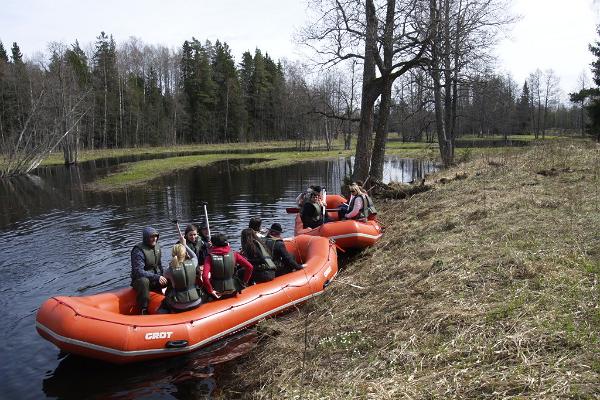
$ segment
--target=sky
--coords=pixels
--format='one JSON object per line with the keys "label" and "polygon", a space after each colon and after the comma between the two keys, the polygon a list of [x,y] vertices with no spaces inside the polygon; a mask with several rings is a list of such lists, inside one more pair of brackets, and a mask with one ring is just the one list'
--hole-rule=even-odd
{"label": "sky", "polygon": [[[228,43],[238,61],[244,51],[258,48],[270,54],[272,58],[302,59],[307,50],[294,43],[294,33],[308,23],[306,0],[195,0],[104,0],[100,1],[82,0],[2,0],[0,19],[0,38],[7,49],[16,40],[25,56],[34,57],[36,52],[45,51],[50,41],[73,43],[77,38],[82,45],[93,42],[102,30],[113,35],[117,43],[135,35],[146,43],[180,47],[185,40],[193,36],[202,41],[219,39]],[[553,69],[560,78],[562,91],[566,93],[576,90],[579,77],[585,71],[589,77],[589,65],[592,60],[587,44],[600,39],[596,32],[596,25],[600,23],[600,0],[512,0],[512,13],[521,17],[496,47],[499,69],[505,73],[510,73],[520,85],[537,68],[542,70]]]}

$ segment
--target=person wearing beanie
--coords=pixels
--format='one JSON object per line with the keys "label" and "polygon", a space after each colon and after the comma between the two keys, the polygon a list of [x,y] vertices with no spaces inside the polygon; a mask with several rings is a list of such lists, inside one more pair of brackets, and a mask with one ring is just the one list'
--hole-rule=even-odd
{"label": "person wearing beanie", "polygon": [[273,261],[277,267],[276,275],[278,276],[297,270],[303,269],[305,265],[298,264],[292,255],[287,250],[281,236],[283,229],[279,223],[273,223],[271,226],[265,239],[265,245],[270,253]]}
{"label": "person wearing beanie", "polygon": [[167,280],[163,275],[163,269],[160,246],[158,245],[159,233],[154,227],[147,227],[143,229],[142,242],[135,245],[131,252],[131,285],[136,293],[136,302],[141,314],[143,315],[148,313],[148,306],[150,295],[150,290],[161,293],[161,288],[167,286]]}
{"label": "person wearing beanie", "polygon": [[[215,298],[232,295],[241,292],[244,286],[248,284],[252,274],[253,268],[252,264],[237,252],[232,250],[224,234],[216,234],[211,237],[212,246],[209,251],[209,255],[205,259],[202,274],[202,283],[207,292]],[[236,273],[236,265],[240,265],[244,269],[243,284],[238,280]]]}

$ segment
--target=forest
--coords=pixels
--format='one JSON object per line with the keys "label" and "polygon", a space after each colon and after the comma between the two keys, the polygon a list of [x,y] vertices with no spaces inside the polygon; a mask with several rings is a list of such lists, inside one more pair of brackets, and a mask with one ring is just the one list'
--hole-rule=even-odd
{"label": "forest", "polygon": [[[495,69],[490,46],[482,43],[497,34],[496,29],[511,22],[498,14],[502,3],[472,1],[473,8],[460,9],[460,1],[429,1],[387,1],[372,10],[378,56],[373,63],[374,82],[385,80],[387,96],[379,92],[363,107],[367,66],[367,30],[350,24],[366,17],[370,9],[355,8],[355,2],[321,2],[320,23],[304,29],[300,40],[322,56],[317,63],[273,59],[264,50],[245,51],[238,61],[226,42],[201,40],[192,37],[177,48],[148,44],[135,37],[119,42],[111,35],[102,31],[88,46],[51,42],[46,51],[27,59],[16,41],[6,46],[0,41],[0,152],[7,166],[2,175],[29,172],[51,152],[63,150],[65,164],[76,164],[79,150],[86,149],[277,140],[296,140],[300,148],[309,148],[313,140],[324,141],[329,149],[333,140],[343,137],[344,149],[351,149],[353,137],[358,136],[357,151],[381,150],[373,156],[381,159],[389,131],[405,141],[439,141],[441,132],[447,132],[452,140],[439,142],[444,163],[451,164],[455,137],[527,134],[543,137],[548,133],[582,133],[585,122],[582,101],[564,102],[556,74],[551,70],[533,70],[526,82],[516,82],[510,75]],[[370,130],[386,133],[361,141],[361,121],[372,119]],[[390,31],[398,35],[390,45],[390,60],[386,60],[385,40]],[[394,21],[393,15],[405,15],[403,22]],[[467,42],[481,45],[458,48]],[[373,115],[363,115],[371,107]],[[443,49],[454,46],[452,53]]]}

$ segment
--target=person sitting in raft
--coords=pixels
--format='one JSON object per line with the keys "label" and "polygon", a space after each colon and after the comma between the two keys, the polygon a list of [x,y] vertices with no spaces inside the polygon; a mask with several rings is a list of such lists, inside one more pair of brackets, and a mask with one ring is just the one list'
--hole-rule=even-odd
{"label": "person sitting in raft", "polygon": [[322,206],[319,201],[319,194],[316,192],[312,192],[310,196],[310,200],[303,205],[301,212],[301,219],[303,223],[303,228],[315,228],[323,224],[323,210]]}
{"label": "person sitting in raft", "polygon": [[199,257],[199,260],[204,260],[205,258],[209,253],[209,249],[211,246],[209,235],[208,226],[205,220],[199,224],[199,239],[201,240],[203,248],[203,253],[202,257]]}
{"label": "person sitting in raft", "polygon": [[277,265],[276,276],[280,276],[293,271],[303,269],[305,265],[301,264],[298,264],[292,255],[287,250],[281,236],[283,231],[281,226],[278,222],[271,225],[271,226],[265,239],[265,245],[272,257],[273,262]]}
{"label": "person sitting in raft", "polygon": [[298,207],[298,208],[302,208],[305,202],[309,200],[311,194],[314,190],[315,186],[311,185],[304,191],[297,196],[296,200],[295,200]]}
{"label": "person sitting in raft", "polygon": [[273,261],[269,252],[255,231],[251,228],[247,228],[242,231],[241,240],[242,249],[241,253],[253,266],[253,274],[249,282],[256,283],[266,282],[275,279],[277,267]]}
{"label": "person sitting in raft", "polygon": [[258,237],[263,237],[265,236],[263,232],[261,232],[261,226],[262,222],[261,218],[257,217],[252,217],[249,222],[249,226],[248,227],[254,231]]}
{"label": "person sitting in raft", "polygon": [[166,308],[172,312],[181,312],[197,308],[203,302],[201,289],[196,285],[197,277],[199,271],[197,254],[187,243],[185,236],[181,236],[179,242],[173,246],[172,253],[173,257],[169,265],[164,274],[169,283],[167,287],[164,303],[162,308]]}
{"label": "person sitting in raft", "polygon": [[131,251],[131,285],[136,293],[136,302],[141,314],[144,315],[148,313],[148,306],[150,295],[150,290],[158,293],[162,293],[161,288],[167,286],[167,280],[163,275],[163,268],[161,258],[161,250],[158,244],[159,234],[157,230],[152,227],[146,227],[143,231],[143,241],[135,245]]}
{"label": "person sitting in raft", "polygon": [[[245,258],[238,253],[232,250],[227,241],[227,237],[223,234],[216,234],[211,237],[212,246],[209,251],[209,255],[205,258],[202,273],[202,283],[206,291],[215,298],[232,295],[242,291],[244,284],[247,285],[252,275],[253,267]],[[240,281],[236,274],[236,265],[240,265],[244,269],[243,284]]]}
{"label": "person sitting in raft", "polygon": [[[192,249],[194,253],[199,260],[203,260],[207,254],[206,246],[204,242],[199,235],[199,231],[198,227],[194,224],[190,224],[186,226],[184,233],[185,244]],[[180,239],[177,243],[184,244]]]}
{"label": "person sitting in raft", "polygon": [[349,187],[351,195],[347,208],[341,207],[339,213],[342,219],[367,219],[374,209],[372,201],[366,192],[356,183],[352,183]]}

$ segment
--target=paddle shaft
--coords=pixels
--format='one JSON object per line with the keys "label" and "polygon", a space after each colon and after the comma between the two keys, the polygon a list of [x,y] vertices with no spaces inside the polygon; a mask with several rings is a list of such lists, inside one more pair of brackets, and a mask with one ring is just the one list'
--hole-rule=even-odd
{"label": "paddle shaft", "polygon": [[208,235],[210,241],[211,235],[211,234],[209,222],[207,210],[207,204],[206,201],[203,205],[204,211],[205,220],[207,227]]}

